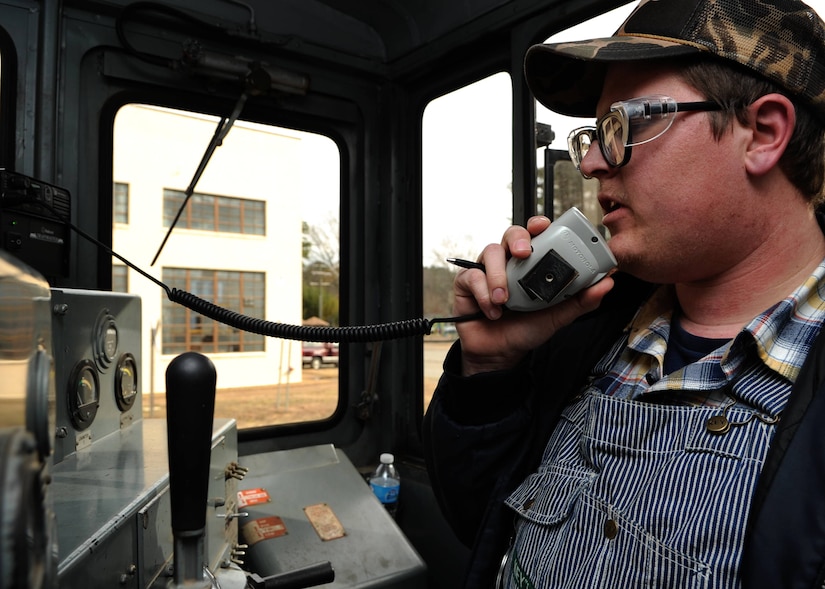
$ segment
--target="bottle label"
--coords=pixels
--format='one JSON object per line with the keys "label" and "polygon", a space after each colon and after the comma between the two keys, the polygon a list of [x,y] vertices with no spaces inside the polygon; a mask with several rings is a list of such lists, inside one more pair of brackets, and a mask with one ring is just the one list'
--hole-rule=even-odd
{"label": "bottle label", "polygon": [[397,502],[400,485],[396,484],[391,486],[382,486],[371,482],[370,485],[374,493],[383,504],[391,504]]}

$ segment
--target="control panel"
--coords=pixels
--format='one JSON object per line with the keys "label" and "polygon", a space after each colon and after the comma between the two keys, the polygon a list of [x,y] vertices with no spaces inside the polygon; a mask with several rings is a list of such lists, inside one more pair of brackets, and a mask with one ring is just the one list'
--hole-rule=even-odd
{"label": "control panel", "polygon": [[59,402],[56,408],[56,426],[54,460],[56,465],[68,456],[113,433],[123,430],[142,417],[142,400],[138,381],[141,362],[141,300],[136,295],[89,290],[52,288],[51,293],[52,327],[54,344],[55,380]]}
{"label": "control panel", "polygon": [[[232,571],[243,588],[246,577],[234,561],[237,550],[236,486],[245,471],[237,462],[237,432],[235,420],[212,420],[212,410],[198,412],[198,399],[207,395],[188,373],[166,393],[171,419],[143,419],[140,374],[141,361],[141,300],[135,295],[89,290],[51,288],[50,301],[56,399],[51,493],[57,525],[57,578],[59,587],[169,587],[177,558],[173,530],[176,512],[187,509],[201,516],[200,541],[204,557],[197,562],[211,571]],[[197,486],[198,500],[185,485],[177,509],[173,497],[172,456],[188,468],[196,453],[202,457],[198,464],[203,479]],[[179,435],[188,424],[197,424],[202,441],[197,445],[188,430]],[[178,402],[182,388],[190,403]]]}

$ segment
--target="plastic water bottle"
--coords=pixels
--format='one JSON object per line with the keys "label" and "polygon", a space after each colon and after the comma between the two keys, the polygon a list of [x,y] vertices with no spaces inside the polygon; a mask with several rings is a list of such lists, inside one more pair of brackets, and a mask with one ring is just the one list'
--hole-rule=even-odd
{"label": "plastic water bottle", "polygon": [[397,511],[400,486],[400,477],[394,464],[394,455],[390,453],[382,453],[380,456],[380,463],[374,473],[370,476],[369,481],[370,486],[375,494],[394,519]]}

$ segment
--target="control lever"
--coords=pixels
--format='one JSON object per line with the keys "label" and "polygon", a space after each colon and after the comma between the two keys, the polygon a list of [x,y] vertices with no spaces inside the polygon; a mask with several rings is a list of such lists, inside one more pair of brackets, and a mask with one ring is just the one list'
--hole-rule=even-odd
{"label": "control lever", "polygon": [[256,572],[249,575],[248,582],[250,589],[303,589],[333,582],[335,577],[334,570],[328,561],[315,564],[262,578]]}
{"label": "control lever", "polygon": [[194,352],[185,352],[173,359],[166,370],[167,430],[172,528],[174,539],[174,587],[193,589],[213,586],[204,574],[206,514],[217,374],[214,364],[204,355]]}

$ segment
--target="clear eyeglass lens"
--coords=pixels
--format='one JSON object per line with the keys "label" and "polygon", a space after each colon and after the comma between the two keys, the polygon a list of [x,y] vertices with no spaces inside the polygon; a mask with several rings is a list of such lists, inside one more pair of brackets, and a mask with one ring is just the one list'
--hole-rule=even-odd
{"label": "clear eyeglass lens", "polygon": [[601,148],[607,162],[613,166],[618,166],[623,161],[625,152],[625,144],[627,140],[626,131],[622,118],[616,113],[611,113],[599,122],[599,138],[601,142]]}
{"label": "clear eyeglass lens", "polygon": [[640,145],[651,141],[661,136],[670,128],[675,118],[675,114],[665,115],[652,119],[631,119],[630,124],[632,142],[628,145]]}
{"label": "clear eyeglass lens", "polygon": [[594,132],[594,128],[581,128],[572,132],[568,141],[569,152],[572,160],[576,167],[580,168],[582,161],[587,154],[591,146]]}

